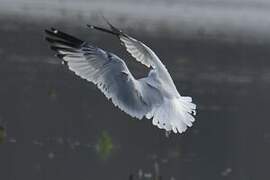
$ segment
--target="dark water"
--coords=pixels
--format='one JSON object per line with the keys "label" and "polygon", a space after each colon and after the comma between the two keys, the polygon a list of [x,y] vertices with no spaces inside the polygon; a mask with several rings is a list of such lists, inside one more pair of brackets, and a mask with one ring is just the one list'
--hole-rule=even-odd
{"label": "dark water", "polygon": [[[270,164],[270,123],[268,113],[269,109],[270,71],[270,44],[244,43],[240,41],[230,42],[202,37],[185,39],[181,38],[164,38],[153,37],[137,32],[133,32],[133,36],[142,40],[156,51],[170,72],[180,93],[192,96],[198,107],[198,114],[194,126],[181,135],[172,134],[167,138],[164,132],[153,126],[150,121],[145,119],[141,121],[133,119],[116,108],[90,83],[77,77],[64,66],[55,58],[44,40],[43,30],[52,24],[43,21],[41,25],[29,23],[25,24],[15,20],[1,21],[0,35],[0,120],[6,132],[5,142],[0,145],[0,179],[7,180],[47,180],[128,179],[132,173],[137,180],[141,174],[147,179],[156,179],[148,177],[161,175],[163,179],[192,180],[215,180],[219,179],[242,180],[268,180],[270,176],[269,168]],[[54,24],[64,30],[75,34],[117,54],[127,60],[128,65],[132,72],[138,77],[145,75],[146,70],[140,65],[134,62],[114,38],[100,33],[90,32],[82,28],[69,28],[64,25]]]}

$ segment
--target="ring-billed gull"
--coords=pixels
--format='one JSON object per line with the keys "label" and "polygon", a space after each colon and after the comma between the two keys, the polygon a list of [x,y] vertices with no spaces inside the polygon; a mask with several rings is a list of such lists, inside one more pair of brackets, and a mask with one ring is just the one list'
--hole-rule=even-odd
{"label": "ring-billed gull", "polygon": [[151,69],[147,77],[136,79],[130,72],[124,61],[114,54],[94,46],[92,43],[86,42],[65,33],[54,28],[50,30],[45,30],[46,34],[46,39],[50,44],[51,48],[57,52],[57,56],[67,63],[69,69],[79,76],[97,85],[97,86],[112,103],[131,116],[140,119],[144,117],[152,120],[153,125],[157,126],[162,129],[176,133],[183,133],[187,128],[192,126],[196,112],[196,106],[192,101],[192,97],[182,96],[179,94],[169,73],[156,54],[151,49],[141,42],[129,36],[113,26],[108,22],[110,29],[101,28],[96,26],[88,25],[89,28],[99,30],[117,36],[125,46],[127,51],[139,62]]}

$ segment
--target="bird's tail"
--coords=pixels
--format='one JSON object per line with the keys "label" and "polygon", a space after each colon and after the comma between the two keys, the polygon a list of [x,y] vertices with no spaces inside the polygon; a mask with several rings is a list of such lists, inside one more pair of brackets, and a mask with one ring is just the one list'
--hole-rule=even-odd
{"label": "bird's tail", "polygon": [[194,115],[195,117],[196,113],[196,105],[192,102],[192,98],[190,97],[179,97],[181,98],[168,99],[164,100],[164,103],[160,106],[156,108],[154,108],[152,112],[148,113],[146,117],[150,119],[152,116],[153,118],[152,124],[157,126],[161,129],[165,129],[167,131],[171,131],[171,130],[175,133],[179,132],[180,133],[186,131],[187,127],[191,127],[193,122],[195,121]]}

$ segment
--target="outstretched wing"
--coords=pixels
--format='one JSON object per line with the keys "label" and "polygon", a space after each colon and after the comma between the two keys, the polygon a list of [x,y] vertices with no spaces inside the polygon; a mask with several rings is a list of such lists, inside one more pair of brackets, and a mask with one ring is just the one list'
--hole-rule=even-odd
{"label": "outstretched wing", "polygon": [[100,30],[104,32],[110,33],[115,35],[118,36],[118,37],[125,46],[128,52],[139,62],[143,64],[148,67],[150,67],[150,66],[154,68],[159,64],[161,64],[159,59],[155,53],[147,46],[141,42],[133,38],[122,32],[122,31],[115,27],[107,21],[108,25],[110,26],[111,30],[91,25],[88,25],[89,28]]}
{"label": "outstretched wing", "polygon": [[139,62],[140,62],[148,67],[150,67],[150,66],[154,68],[156,67],[156,62],[158,59],[154,52],[151,49],[141,42],[131,37],[126,35],[127,36],[120,35],[119,37],[120,39],[124,44],[128,52]]}
{"label": "outstretched wing", "polygon": [[45,30],[47,35],[46,39],[50,44],[52,49],[57,52],[57,56],[65,61],[71,71],[75,72],[75,74],[97,85],[99,89],[103,92],[108,99],[111,99],[114,105],[119,107],[119,108],[133,117],[138,117],[136,118],[142,119],[143,117],[150,109],[149,105],[143,100],[142,96],[141,83],[132,76],[128,69],[126,65],[120,58],[113,54],[105,51],[92,45],[67,34],[53,28],[50,30]]}

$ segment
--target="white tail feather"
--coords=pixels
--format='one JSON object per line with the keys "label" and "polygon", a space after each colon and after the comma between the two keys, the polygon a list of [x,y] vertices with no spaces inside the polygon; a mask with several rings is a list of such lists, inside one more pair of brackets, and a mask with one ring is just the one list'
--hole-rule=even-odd
{"label": "white tail feather", "polygon": [[145,116],[149,119],[153,117],[153,122],[152,120],[153,125],[157,126],[161,129],[166,129],[164,130],[169,131],[171,130],[175,133],[179,132],[180,133],[186,131],[187,127],[191,127],[193,122],[195,121],[195,118],[192,116],[196,114],[196,105],[192,102],[192,98],[190,97],[179,97],[181,98],[170,99],[166,99],[162,105],[153,109],[153,110]]}

